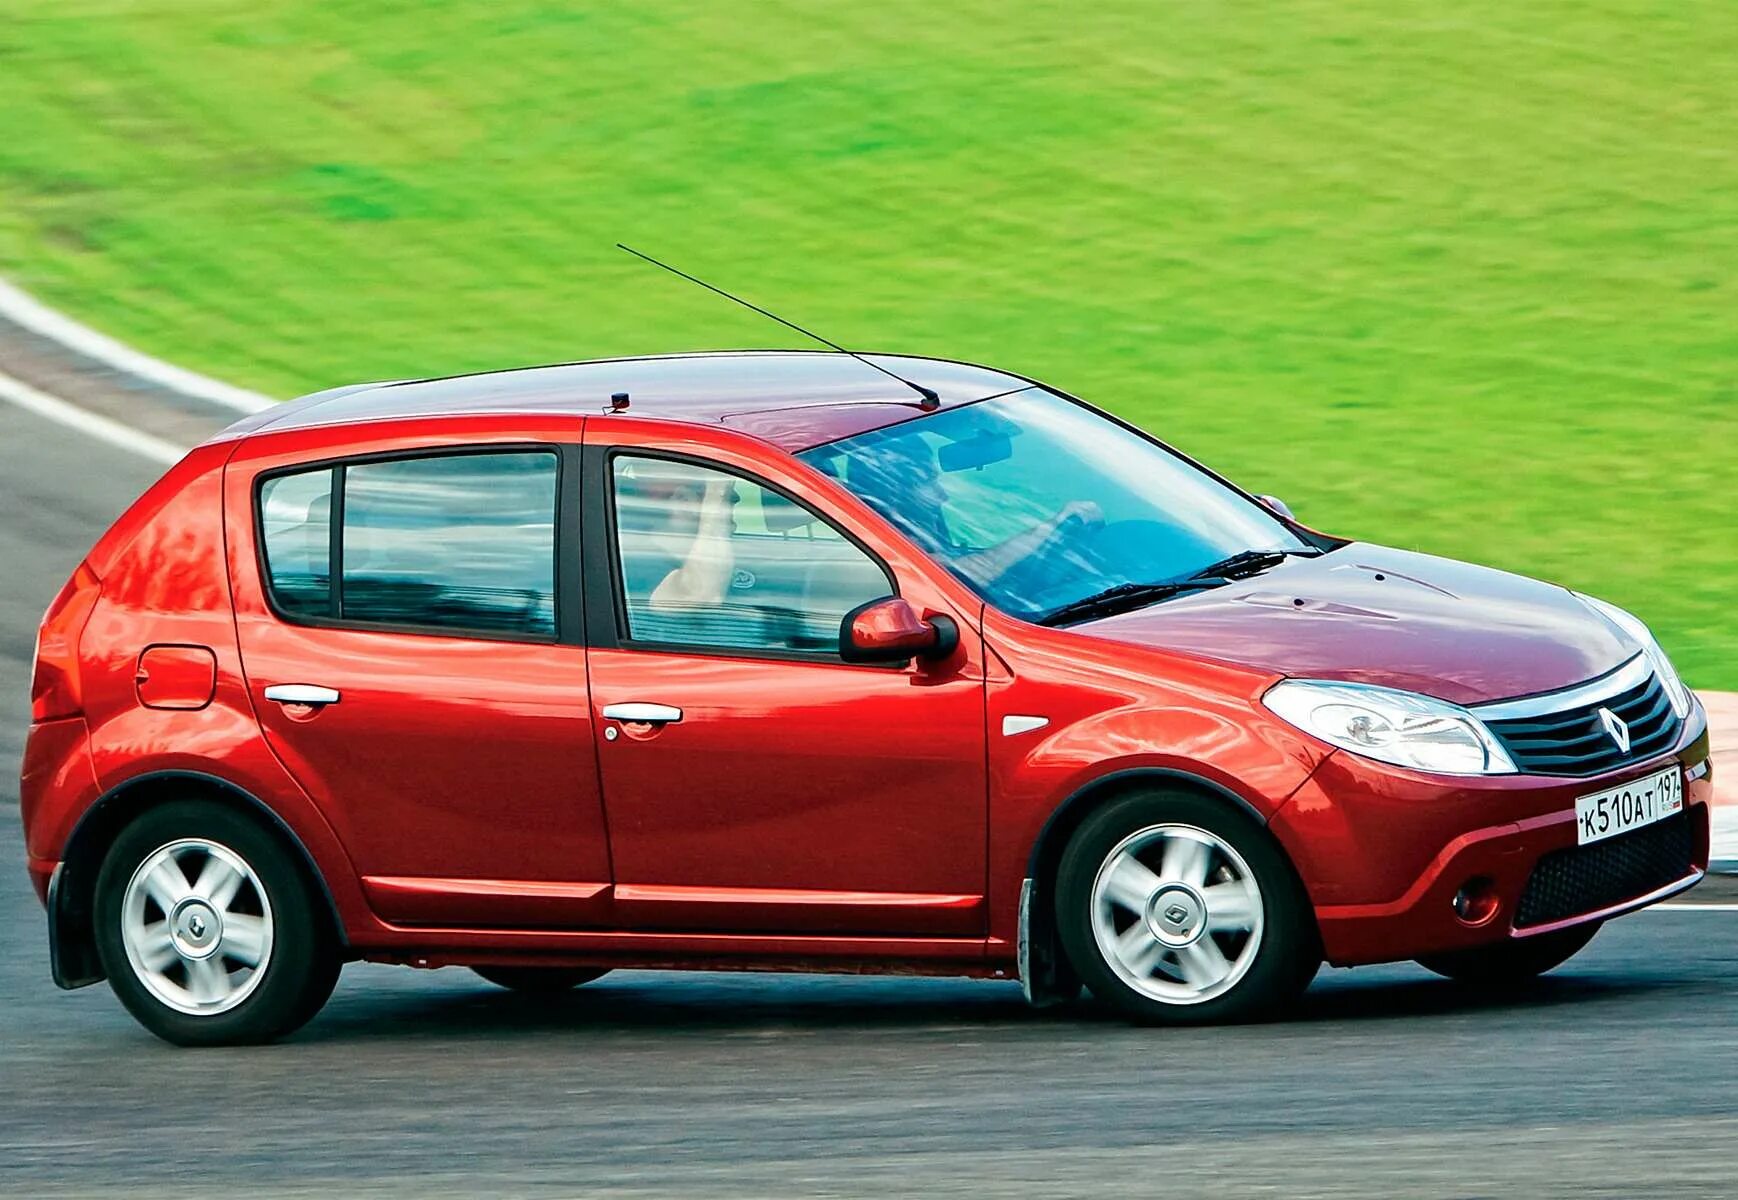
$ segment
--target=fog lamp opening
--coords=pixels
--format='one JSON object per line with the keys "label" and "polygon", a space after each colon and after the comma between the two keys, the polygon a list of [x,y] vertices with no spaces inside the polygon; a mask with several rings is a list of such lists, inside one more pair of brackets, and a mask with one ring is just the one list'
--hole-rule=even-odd
{"label": "fog lamp opening", "polygon": [[1485,876],[1475,876],[1467,880],[1453,897],[1453,909],[1458,920],[1469,926],[1482,926],[1495,918],[1500,907],[1493,880]]}

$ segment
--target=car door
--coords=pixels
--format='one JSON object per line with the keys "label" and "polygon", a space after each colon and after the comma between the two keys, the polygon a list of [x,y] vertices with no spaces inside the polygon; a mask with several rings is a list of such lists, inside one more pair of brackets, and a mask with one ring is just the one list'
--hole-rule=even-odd
{"label": "car door", "polygon": [[346,847],[376,913],[390,922],[413,925],[545,927],[601,925],[608,921],[608,849],[599,797],[582,646],[576,629],[562,629],[560,601],[577,577],[558,581],[558,549],[571,550],[572,535],[558,536],[558,510],[576,508],[577,450],[550,444],[415,445],[308,465],[307,456],[246,447],[231,464],[228,502],[238,631],[248,688],[269,745],[325,812]]}
{"label": "car door", "polygon": [[[784,474],[736,455],[675,454],[654,438],[608,422],[586,449],[586,576],[589,671],[614,871],[616,918],[632,928],[696,931],[969,937],[983,934],[986,797],[982,648],[975,627],[941,591],[919,576],[900,577],[865,544],[802,498],[799,465]],[[841,617],[859,603],[896,593],[961,625],[960,647],[946,661],[889,667],[845,664],[837,653]]]}

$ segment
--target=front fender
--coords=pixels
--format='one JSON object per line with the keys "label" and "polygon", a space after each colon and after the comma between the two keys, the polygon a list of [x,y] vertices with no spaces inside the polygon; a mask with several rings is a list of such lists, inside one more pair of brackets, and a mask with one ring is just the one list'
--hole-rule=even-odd
{"label": "front fender", "polygon": [[991,937],[1018,942],[1021,886],[1030,874],[1043,874],[1046,848],[1056,848],[1095,804],[1145,779],[1167,780],[1216,794],[1264,824],[1307,780],[1329,752],[1268,712],[1258,700],[1272,679],[1242,669],[1191,663],[1187,678],[1139,679],[1120,674],[1107,689],[1097,679],[1045,681],[1017,677],[990,681],[988,701],[990,811],[988,881]]}

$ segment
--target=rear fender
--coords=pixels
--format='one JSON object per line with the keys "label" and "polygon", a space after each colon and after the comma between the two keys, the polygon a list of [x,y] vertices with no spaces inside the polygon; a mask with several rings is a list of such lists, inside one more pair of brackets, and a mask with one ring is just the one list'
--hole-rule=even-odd
{"label": "rear fender", "polygon": [[51,875],[47,899],[51,966],[56,985],[71,989],[101,981],[105,976],[95,948],[93,923],[96,881],[109,848],[123,828],[153,805],[194,797],[216,800],[245,811],[277,834],[307,877],[341,941],[347,936],[341,906],[329,880],[354,883],[346,860],[344,872],[326,872],[297,829],[255,795],[218,776],[193,770],[170,769],[146,772],[110,790],[85,813],[68,838],[62,860]]}

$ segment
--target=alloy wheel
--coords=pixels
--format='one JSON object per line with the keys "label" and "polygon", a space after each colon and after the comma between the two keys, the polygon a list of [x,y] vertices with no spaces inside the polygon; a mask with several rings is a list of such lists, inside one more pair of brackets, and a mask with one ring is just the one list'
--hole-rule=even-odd
{"label": "alloy wheel", "polygon": [[1211,1000],[1234,988],[1255,962],[1262,940],[1265,907],[1254,873],[1239,852],[1215,834],[1190,824],[1163,824],[1142,828],[1119,841],[1104,859],[1091,886],[1092,934],[1106,962],[1121,980],[1141,994],[1169,1005],[1193,1005]]}
{"label": "alloy wheel", "polygon": [[170,842],[148,855],[130,877],[121,906],[121,940],[135,975],[155,999],[180,1013],[207,1017],[232,1010],[250,996],[262,981],[273,950],[274,923],[270,902],[255,870],[235,851],[215,841],[189,838]]}

